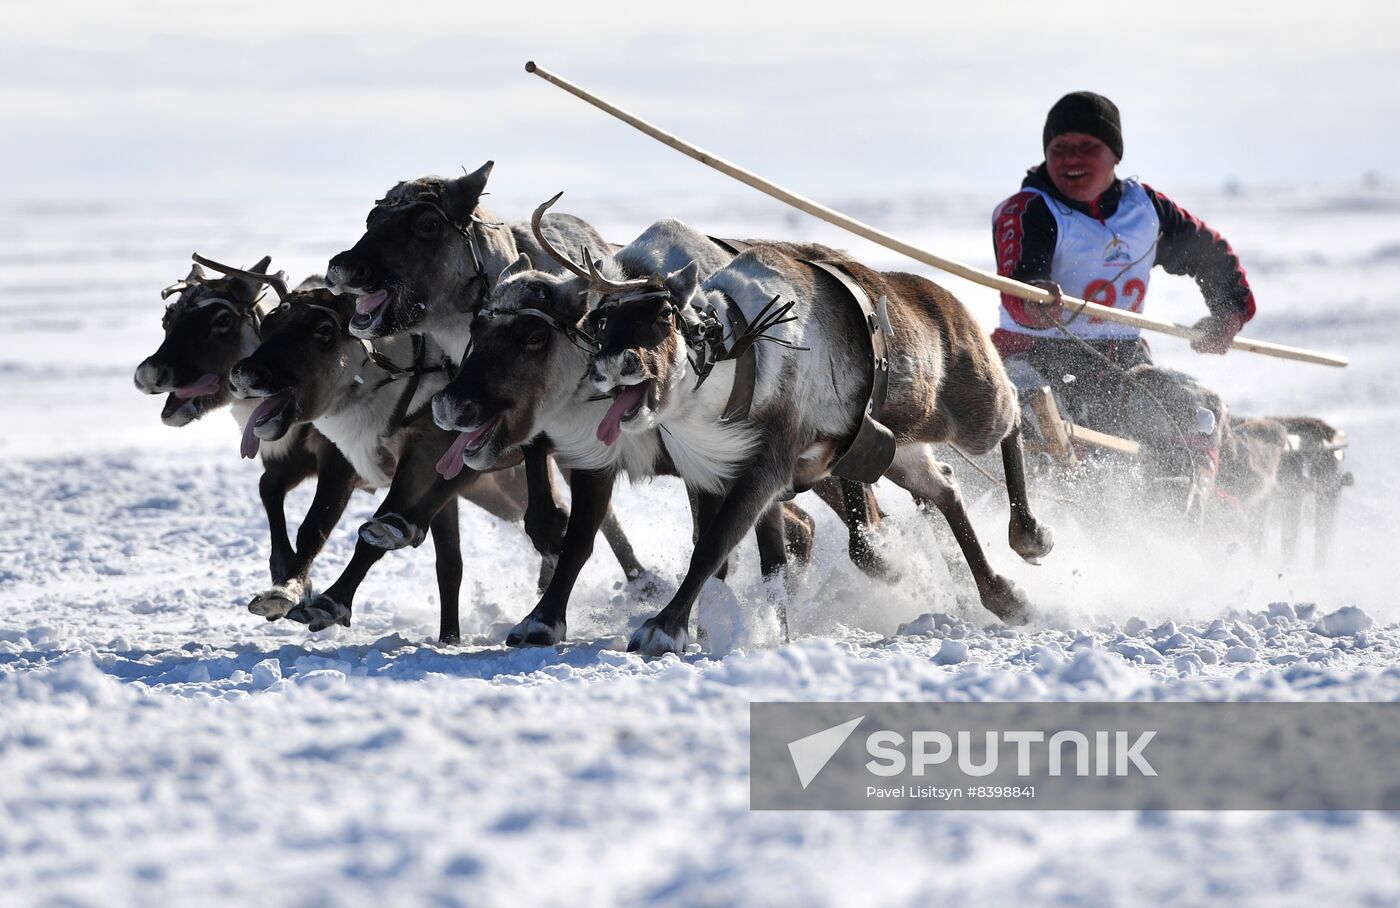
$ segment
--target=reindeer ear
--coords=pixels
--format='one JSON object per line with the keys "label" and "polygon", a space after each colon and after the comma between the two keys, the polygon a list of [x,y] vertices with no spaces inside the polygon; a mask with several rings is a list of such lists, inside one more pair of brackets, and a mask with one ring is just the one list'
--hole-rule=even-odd
{"label": "reindeer ear", "polygon": [[503,269],[498,276],[496,281],[497,285],[501,284],[514,275],[533,270],[532,262],[526,253],[521,252],[517,259]]}
{"label": "reindeer ear", "polygon": [[449,182],[444,191],[445,208],[456,218],[464,220],[470,216],[477,206],[493,167],[494,161],[488,161],[478,170]]}
{"label": "reindeer ear", "polygon": [[[256,300],[261,291],[263,282],[237,276],[230,276],[229,281],[231,302],[235,302],[250,305]],[[263,257],[250,271],[256,273],[266,273],[266,269],[270,264],[270,257]]]}
{"label": "reindeer ear", "polygon": [[664,282],[667,289],[671,292],[673,300],[682,305],[689,305],[699,286],[700,280],[698,263],[693,261],[680,270],[667,275]]}

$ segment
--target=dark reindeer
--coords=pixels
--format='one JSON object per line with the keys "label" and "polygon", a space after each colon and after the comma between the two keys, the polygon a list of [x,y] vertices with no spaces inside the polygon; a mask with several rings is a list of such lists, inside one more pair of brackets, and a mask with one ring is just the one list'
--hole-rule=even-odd
{"label": "dark reindeer", "polygon": [[[886,297],[892,329],[887,402],[878,419],[893,433],[897,449],[885,475],[945,515],[973,574],[984,607],[1005,621],[1024,621],[1027,604],[1015,586],[992,570],[966,514],[951,469],[935,460],[931,445],[948,441],[975,455],[1000,445],[1011,502],[1010,544],[1025,560],[1037,560],[1052,549],[1051,532],[1032,515],[1026,493],[1016,393],[984,331],[951,294],[923,278],[901,273],[876,273],[825,247],[781,245],[750,248],[701,284],[695,267],[620,284],[594,283],[607,296],[591,321],[603,354],[594,365],[593,387],[615,401],[597,431],[622,438],[661,427],[666,447],[687,483],[710,497],[714,515],[700,535],[686,576],[672,601],[633,635],[628,649],[649,654],[685,651],[691,609],[703,583],[775,496],[804,488],[829,475],[834,461],[860,427],[871,394],[869,328],[842,286],[813,260],[835,261],[874,300]],[[720,360],[703,383],[697,382],[701,350],[692,327],[709,315],[719,321],[726,337],[737,337],[734,308],[748,325],[766,321],[768,343],[756,343],[757,379],[747,419],[723,419],[737,372],[731,359]],[[783,318],[770,318],[776,300]]]}
{"label": "dark reindeer", "polygon": [[[247,429],[255,404],[232,398],[227,377],[234,364],[256,348],[258,341],[258,301],[262,281],[250,277],[209,277],[196,263],[187,278],[164,291],[162,297],[177,296],[167,308],[162,321],[165,337],[159,348],[138,366],[134,379],[137,388],[147,394],[169,394],[160,416],[166,425],[181,427],[229,405],[241,431]],[[269,523],[271,587],[254,596],[247,608],[271,621],[284,615],[307,593],[309,569],[344,510],[357,480],[350,464],[324,436],[306,423],[274,443],[243,454],[248,457],[261,455],[263,470],[258,489]],[[316,477],[316,491],[311,505],[299,527],[295,547],[290,540],[284,507],[287,493],[307,478]],[[265,273],[271,258],[263,258],[250,272]]]}
{"label": "dark reindeer", "polygon": [[1341,489],[1354,484],[1353,475],[1342,467],[1348,440],[1345,432],[1314,416],[1274,417],[1290,434],[1290,447],[1281,459],[1279,480],[1280,520],[1282,527],[1282,558],[1288,563],[1295,555],[1301,526],[1303,505],[1311,498],[1313,506],[1314,566],[1321,569],[1329,559],[1336,524]]}
{"label": "dark reindeer", "polygon": [[[256,403],[245,436],[251,446],[277,442],[298,426],[311,423],[343,453],[369,489],[391,486],[390,496],[410,503],[423,493],[422,482],[394,482],[403,453],[423,435],[440,434],[427,415],[428,402],[447,380],[440,352],[411,337],[385,339],[372,346],[349,336],[348,328],[354,301],[320,289],[286,294],[280,306],[263,318],[261,344],[229,371],[232,393]],[[458,608],[462,570],[456,498],[440,507],[429,524],[435,551],[441,608],[439,639],[446,644],[460,642]],[[314,632],[336,623],[349,624],[355,594],[371,565],[387,550],[382,546],[362,546],[340,577],[320,596],[296,606],[286,617],[307,623]],[[496,473],[475,475],[458,493],[498,518],[514,522],[523,519],[525,500],[523,470],[516,466]]]}
{"label": "dark reindeer", "polygon": [[[326,279],[332,290],[352,296],[356,304],[348,329],[357,338],[372,339],[419,333],[433,342],[456,363],[468,346],[472,316],[489,295],[495,277],[522,252],[543,256],[528,226],[502,223],[479,203],[494,164],[490,162],[460,178],[425,177],[396,184],[369,212],[364,235],[349,249],[331,258]],[[535,444],[524,449],[529,495],[524,523],[534,547],[550,562],[558,555],[568,515],[558,502],[546,448]],[[403,511],[383,511],[366,529],[369,540],[393,546],[401,538],[421,538],[421,529],[459,487],[472,481],[472,470],[455,470],[430,485],[425,496],[402,503]],[[609,249],[609,245],[584,221],[569,215],[553,215],[543,229],[552,241],[571,248]],[[448,453],[444,437],[434,437],[431,444],[416,444],[406,451],[400,473],[436,478],[435,465]],[[620,529],[610,521],[607,538],[630,580],[644,573]]]}

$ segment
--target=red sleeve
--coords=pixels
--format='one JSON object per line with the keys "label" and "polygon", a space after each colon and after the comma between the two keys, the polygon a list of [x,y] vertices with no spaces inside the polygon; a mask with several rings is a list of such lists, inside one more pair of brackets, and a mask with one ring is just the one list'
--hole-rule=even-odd
{"label": "red sleeve", "polygon": [[[1051,269],[1057,237],[1056,223],[1043,198],[1035,192],[1023,191],[1002,202],[995,211],[993,221],[994,244],[999,275],[1025,282],[1052,279]],[[1015,321],[1024,324],[1032,322],[1025,314],[1026,303],[1018,297],[1003,293],[1001,297],[1003,306]]]}
{"label": "red sleeve", "polygon": [[1169,273],[1193,277],[1200,290],[1211,313],[1234,313],[1243,325],[1255,315],[1255,301],[1239,258],[1221,235],[1161,193],[1144,184],[1144,188],[1151,199],[1158,213],[1162,232],[1157,251],[1156,263]]}

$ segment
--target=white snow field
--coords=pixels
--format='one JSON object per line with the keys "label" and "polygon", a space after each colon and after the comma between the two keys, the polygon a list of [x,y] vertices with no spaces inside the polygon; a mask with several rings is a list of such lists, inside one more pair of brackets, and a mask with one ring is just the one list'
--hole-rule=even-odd
{"label": "white snow field", "polygon": [[[431,545],[385,557],[360,591],[352,628],[318,633],[249,615],[244,602],[266,582],[266,528],[256,495],[257,465],[239,459],[236,426],[222,413],[179,431],[159,424],[160,401],[134,391],[131,371],[160,341],[161,288],[187,273],[190,251],[245,264],[266,253],[298,280],[357,238],[368,203],[10,209],[0,212],[0,379],[4,385],[0,480],[0,905],[897,905],[1066,904],[1392,905],[1400,901],[1400,825],[1385,813],[869,812],[752,813],[748,808],[748,702],[756,700],[1393,700],[1400,697],[1400,650],[1392,515],[1400,504],[1392,453],[1400,438],[1400,187],[1372,185],[1181,192],[1178,200],[1228,236],[1247,264],[1260,306],[1247,336],[1347,353],[1353,366],[1341,371],[1241,354],[1207,360],[1171,338],[1153,341],[1159,362],[1192,371],[1222,392],[1237,413],[1321,415],[1348,431],[1355,488],[1345,490],[1336,556],[1324,572],[1216,553],[1145,531],[1122,539],[1088,539],[1047,502],[1060,542],[1043,567],[1019,564],[1005,542],[1005,515],[989,503],[974,516],[990,555],[1036,602],[1037,621],[1012,631],[953,594],[935,535],[899,489],[878,487],[890,517],[882,544],[904,576],[893,588],[866,580],[845,558],[843,528],[813,497],[799,499],[819,520],[818,555],[791,615],[796,642],[778,646],[751,542],[739,550],[732,589],[713,583],[700,608],[714,652],[647,660],[623,652],[629,630],[660,604],[638,600],[602,547],[574,593],[568,643],[556,649],[506,650],[503,633],[533,605],[534,558],[520,531],[477,512],[464,513],[463,646],[439,647]],[[571,199],[564,205],[624,242],[658,216],[679,216],[716,235],[823,239],[889,269],[910,264],[761,201]],[[947,256],[989,267],[991,196],[835,203]],[[672,586],[687,563],[689,526],[681,487],[661,481],[618,489],[619,510],[642,559]],[[340,571],[375,500],[359,492],[313,573],[322,588]],[[1148,313],[1189,322],[1205,311],[1191,282],[1157,274]],[[558,187],[514,185],[500,166],[494,208],[517,219]],[[936,274],[990,324],[994,294]],[[288,502],[295,521],[311,498],[303,487]]]}

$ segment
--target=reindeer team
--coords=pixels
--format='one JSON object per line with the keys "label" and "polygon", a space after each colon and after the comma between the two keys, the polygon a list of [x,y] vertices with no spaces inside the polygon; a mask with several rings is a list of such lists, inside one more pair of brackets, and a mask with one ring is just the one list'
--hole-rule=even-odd
{"label": "reindeer team", "polygon": [[[986,333],[956,298],[924,277],[869,269],[842,252],[812,244],[714,240],[675,220],[662,220],[619,249],[577,217],[537,210],[529,223],[506,224],[480,205],[492,164],[459,178],[426,177],[399,183],[371,209],[360,241],[330,260],[325,277],[291,289],[265,258],[246,270],[205,260],[166,292],[165,341],[135,372],[140,391],[168,394],[161,421],[179,427],[229,404],[241,431],[242,455],[263,459],[259,491],[271,531],[270,586],[247,605],[257,616],[303,622],[313,631],[352,621],[356,589],[385,552],[434,538],[441,608],[440,641],[459,642],[459,497],[506,521],[519,522],[541,558],[538,603],[507,635],[507,645],[555,645],[566,638],[569,596],[601,528],[628,581],[647,577],[609,503],[616,478],[678,475],[690,499],[694,546],[685,576],[671,600],[633,634],[628,648],[649,655],[687,651],[693,606],[708,578],[725,576],[729,554],[752,529],[763,575],[791,588],[812,551],[815,521],[790,499],[811,488],[848,527],[851,560],[873,577],[895,578],[867,533],[882,517],[868,483],[882,475],[946,519],[985,609],[1008,624],[1028,620],[1028,598],[990,565],[938,444],[974,455],[999,450],[1010,514],[1008,540],[1014,553],[1034,564],[1052,552],[1053,534],[1033,513],[1028,496],[1017,396]],[[388,489],[373,519],[362,526],[351,562],[324,592],[312,594],[311,566],[357,488]],[[1290,464],[1274,428],[1240,425],[1243,454],[1219,465],[1221,474],[1260,498],[1279,470],[1308,473],[1302,460]],[[314,475],[315,495],[292,544],[283,510],[288,490]],[[1315,421],[1285,428],[1319,435],[1317,450],[1336,441],[1336,432]],[[553,480],[556,462],[572,489],[567,511]]]}

